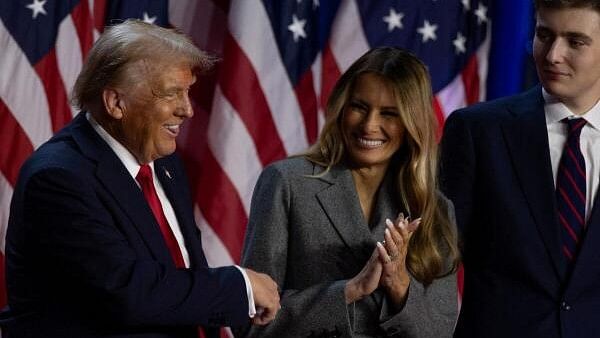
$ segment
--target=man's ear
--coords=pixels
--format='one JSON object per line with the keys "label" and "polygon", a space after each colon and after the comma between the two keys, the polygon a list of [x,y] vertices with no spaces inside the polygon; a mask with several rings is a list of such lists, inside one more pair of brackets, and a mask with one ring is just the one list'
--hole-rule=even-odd
{"label": "man's ear", "polygon": [[124,113],[125,105],[124,107],[124,102],[120,93],[116,89],[110,88],[105,88],[102,94],[103,104],[106,111],[111,117],[118,120],[122,118]]}

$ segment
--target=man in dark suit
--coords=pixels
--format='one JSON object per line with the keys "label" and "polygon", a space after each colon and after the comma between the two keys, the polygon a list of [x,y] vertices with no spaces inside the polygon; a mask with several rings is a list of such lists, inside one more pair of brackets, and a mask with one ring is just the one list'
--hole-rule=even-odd
{"label": "man in dark suit", "polygon": [[13,318],[8,327],[11,338],[28,337],[195,337],[197,325],[213,328],[246,323],[251,316],[254,324],[265,324],[272,320],[279,308],[277,286],[269,276],[235,266],[216,268],[209,268],[202,250],[199,231],[194,220],[188,184],[181,164],[175,155],[176,139],[182,123],[193,114],[187,92],[195,80],[194,71],[209,68],[211,59],[199,50],[184,36],[174,31],[137,21],[128,21],[107,29],[92,49],[74,88],[74,99],[83,111],[72,122],[34,153],[22,168],[12,201],[6,245],[8,296]]}
{"label": "man in dark suit", "polygon": [[600,337],[600,204],[598,197],[600,166],[600,0],[536,0],[536,28],[533,48],[535,62],[541,85],[519,95],[481,104],[454,112],[447,121],[444,132],[442,154],[442,178],[447,196],[454,202],[459,229],[462,235],[465,276],[462,306],[454,337]]}

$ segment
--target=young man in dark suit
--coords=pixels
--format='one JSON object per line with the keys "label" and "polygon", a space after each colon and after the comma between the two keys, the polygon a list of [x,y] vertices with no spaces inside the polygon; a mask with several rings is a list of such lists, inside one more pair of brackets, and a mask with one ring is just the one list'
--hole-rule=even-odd
{"label": "young man in dark suit", "polygon": [[447,196],[454,202],[459,230],[462,236],[465,273],[464,292],[461,311],[454,337],[600,337],[600,329],[600,206],[598,191],[600,166],[600,0],[536,0],[536,28],[533,47],[535,62],[541,85],[519,95],[481,104],[454,112],[446,122],[442,152],[442,178]]}
{"label": "young man in dark suit", "polygon": [[187,179],[179,159],[175,156],[176,138],[184,121],[193,115],[188,93],[195,80],[195,71],[210,67],[211,59],[195,47],[188,38],[174,31],[138,21],[128,21],[107,29],[93,47],[75,85],[74,97],[82,112],[67,126],[35,152],[22,168],[12,201],[6,247],[8,298],[13,317],[8,329],[9,337],[141,337],[197,337],[197,325],[213,328],[246,323],[251,316],[254,324],[265,324],[272,320],[280,307],[277,286],[269,276],[235,266],[210,268],[203,253],[199,231],[195,224]]}

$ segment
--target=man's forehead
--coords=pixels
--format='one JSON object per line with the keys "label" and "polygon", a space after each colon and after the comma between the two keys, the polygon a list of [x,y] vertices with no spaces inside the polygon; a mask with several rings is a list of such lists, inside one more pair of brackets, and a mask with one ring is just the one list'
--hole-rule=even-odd
{"label": "man's forehead", "polygon": [[577,34],[586,35],[591,35],[591,37],[595,37],[600,30],[600,13],[594,9],[586,7],[584,8],[566,8],[562,9],[544,8],[539,9],[536,14],[536,28],[544,28],[560,34],[569,35]]}
{"label": "man's forehead", "polygon": [[189,63],[182,61],[155,60],[151,59],[143,59],[133,62],[129,68],[132,71],[150,75],[151,78],[165,78],[163,79],[179,77],[183,74],[190,74],[194,77],[194,72],[192,67]]}

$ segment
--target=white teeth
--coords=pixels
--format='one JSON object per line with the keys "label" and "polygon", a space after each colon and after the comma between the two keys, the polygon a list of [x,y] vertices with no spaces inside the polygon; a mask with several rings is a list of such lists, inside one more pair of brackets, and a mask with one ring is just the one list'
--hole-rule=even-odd
{"label": "white teeth", "polygon": [[166,129],[167,129],[172,132],[174,133],[178,133],[179,131],[179,125],[165,125]]}
{"label": "white teeth", "polygon": [[384,142],[381,140],[370,140],[362,138],[358,138],[359,143],[364,146],[369,147],[376,147],[381,146]]}

